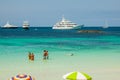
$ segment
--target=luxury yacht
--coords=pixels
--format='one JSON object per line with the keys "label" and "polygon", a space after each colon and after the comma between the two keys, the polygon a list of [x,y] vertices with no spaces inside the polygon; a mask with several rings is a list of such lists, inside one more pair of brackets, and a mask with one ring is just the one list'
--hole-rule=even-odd
{"label": "luxury yacht", "polygon": [[52,28],[53,29],[79,29],[83,26],[85,25],[76,25],[78,24],[71,22],[73,21],[66,20],[63,16],[61,21],[56,23]]}

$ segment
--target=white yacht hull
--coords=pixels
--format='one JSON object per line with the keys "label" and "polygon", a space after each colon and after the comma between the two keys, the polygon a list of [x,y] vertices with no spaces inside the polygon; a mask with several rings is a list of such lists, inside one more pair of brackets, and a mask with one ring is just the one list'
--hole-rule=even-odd
{"label": "white yacht hull", "polygon": [[85,25],[79,25],[81,26],[69,27],[52,27],[52,29],[79,29]]}
{"label": "white yacht hull", "polygon": [[29,29],[29,27],[23,27],[23,29]]}
{"label": "white yacht hull", "polygon": [[51,29],[73,29],[73,26],[72,28],[70,27],[54,27]]}
{"label": "white yacht hull", "polygon": [[2,27],[0,28],[7,29],[15,29],[19,27]]}

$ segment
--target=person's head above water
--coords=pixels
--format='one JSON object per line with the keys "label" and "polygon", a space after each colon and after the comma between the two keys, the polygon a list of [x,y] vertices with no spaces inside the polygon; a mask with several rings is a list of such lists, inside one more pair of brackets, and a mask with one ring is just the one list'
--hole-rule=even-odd
{"label": "person's head above water", "polygon": [[43,51],[46,52],[46,50]]}

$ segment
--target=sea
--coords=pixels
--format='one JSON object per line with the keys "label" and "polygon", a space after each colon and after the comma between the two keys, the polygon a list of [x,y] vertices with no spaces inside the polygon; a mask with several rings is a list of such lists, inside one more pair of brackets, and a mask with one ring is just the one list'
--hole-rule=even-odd
{"label": "sea", "polygon": [[[8,80],[10,77],[20,73],[29,74],[35,77],[35,80],[63,80],[62,76],[67,73],[74,71],[84,72],[90,75],[93,79],[94,80],[119,80],[120,68],[120,27],[118,27],[112,26],[108,28],[104,28],[97,26],[95,27],[91,26],[89,27],[84,27],[79,30],[55,30],[51,28],[53,27],[31,27],[28,29],[23,29],[20,27],[16,29],[6,29],[0,28],[0,80]],[[102,33],[82,33],[78,32],[81,30],[93,30],[102,31]],[[33,61],[29,61],[28,58],[28,52],[31,52],[35,54],[35,60]],[[49,54],[49,59],[47,60],[43,60],[43,50],[47,50]],[[73,54],[72,56],[70,55]]]}

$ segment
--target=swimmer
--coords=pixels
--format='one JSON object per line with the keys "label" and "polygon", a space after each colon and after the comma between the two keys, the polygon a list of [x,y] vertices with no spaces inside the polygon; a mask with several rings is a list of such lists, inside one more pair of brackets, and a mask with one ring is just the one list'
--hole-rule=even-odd
{"label": "swimmer", "polygon": [[70,56],[73,56],[75,54],[71,53],[66,55]]}

